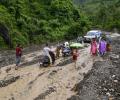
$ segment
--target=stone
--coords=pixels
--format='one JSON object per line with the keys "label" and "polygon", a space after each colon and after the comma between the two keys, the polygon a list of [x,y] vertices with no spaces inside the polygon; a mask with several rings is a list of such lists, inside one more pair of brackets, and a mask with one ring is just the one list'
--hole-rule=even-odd
{"label": "stone", "polygon": [[118,83],[118,80],[114,80],[115,83]]}
{"label": "stone", "polygon": [[116,75],[113,75],[112,78],[116,77]]}
{"label": "stone", "polygon": [[107,91],[106,95],[110,96],[112,95],[108,92]]}
{"label": "stone", "polygon": [[118,60],[119,59],[119,55],[113,54],[111,56],[110,54],[110,59],[113,60]]}

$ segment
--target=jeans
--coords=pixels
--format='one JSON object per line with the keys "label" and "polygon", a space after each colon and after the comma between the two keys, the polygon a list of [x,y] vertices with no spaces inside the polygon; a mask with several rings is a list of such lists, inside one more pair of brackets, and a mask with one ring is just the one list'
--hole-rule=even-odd
{"label": "jeans", "polygon": [[21,60],[21,56],[16,56],[16,66],[18,66],[19,65]]}

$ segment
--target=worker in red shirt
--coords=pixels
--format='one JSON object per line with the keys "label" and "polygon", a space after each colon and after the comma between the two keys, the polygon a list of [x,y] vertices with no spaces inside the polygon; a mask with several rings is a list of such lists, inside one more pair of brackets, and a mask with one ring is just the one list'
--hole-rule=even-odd
{"label": "worker in red shirt", "polygon": [[22,49],[20,44],[18,44],[16,48],[16,68],[15,69],[17,70],[21,60],[22,53]]}

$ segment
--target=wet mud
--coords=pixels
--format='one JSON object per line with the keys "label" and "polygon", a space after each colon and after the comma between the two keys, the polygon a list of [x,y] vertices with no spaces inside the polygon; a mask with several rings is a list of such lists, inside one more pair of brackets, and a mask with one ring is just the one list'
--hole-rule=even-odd
{"label": "wet mud", "polygon": [[82,81],[75,85],[74,89],[72,90],[78,93],[67,100],[120,100],[120,44],[120,37],[117,38],[114,38],[112,44],[112,51],[108,53],[103,57],[103,61],[96,61],[93,65],[92,70],[91,70],[86,74],[84,75],[84,79]]}

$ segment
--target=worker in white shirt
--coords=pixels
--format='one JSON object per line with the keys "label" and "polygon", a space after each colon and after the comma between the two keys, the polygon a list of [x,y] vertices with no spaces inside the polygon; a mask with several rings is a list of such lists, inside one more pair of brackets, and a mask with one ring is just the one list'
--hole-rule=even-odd
{"label": "worker in white shirt", "polygon": [[49,53],[51,50],[48,46],[48,43],[46,43],[46,45],[43,50],[44,56],[48,56],[50,60],[50,64],[52,64],[52,59]]}

